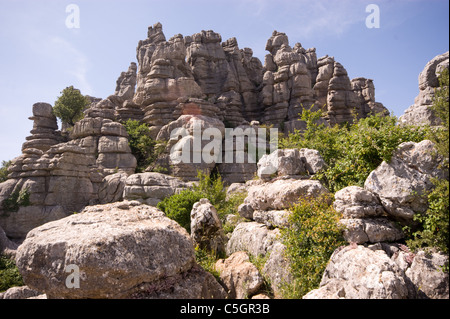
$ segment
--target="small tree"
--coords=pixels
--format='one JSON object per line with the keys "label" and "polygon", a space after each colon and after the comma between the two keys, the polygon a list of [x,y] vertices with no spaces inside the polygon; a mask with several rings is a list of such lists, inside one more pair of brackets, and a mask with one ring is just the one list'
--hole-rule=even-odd
{"label": "small tree", "polygon": [[2,163],[0,169],[0,184],[8,179],[8,168],[11,164],[11,161],[2,161]]}
{"label": "small tree", "polygon": [[65,88],[61,93],[61,94],[55,102],[53,109],[54,114],[64,123],[72,126],[78,121],[83,118],[83,112],[90,103],[90,101],[87,97],[82,95],[80,91],[72,86]]}

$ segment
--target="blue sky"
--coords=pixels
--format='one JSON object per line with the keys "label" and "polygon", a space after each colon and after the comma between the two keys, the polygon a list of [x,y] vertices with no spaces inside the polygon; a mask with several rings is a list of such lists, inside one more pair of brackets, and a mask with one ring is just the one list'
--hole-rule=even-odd
{"label": "blue sky", "polygon": [[[351,78],[362,76],[374,80],[377,100],[398,116],[413,103],[418,91],[418,75],[430,59],[449,50],[449,2],[445,0],[391,0],[387,1],[367,0],[280,0],[175,1],[133,0],[27,0],[0,0],[0,160],[8,160],[21,155],[21,146],[32,127],[32,121],[28,120],[34,103],[39,102],[53,103],[65,87],[73,85],[81,90],[83,94],[104,98],[114,93],[116,79],[135,59],[135,51],[138,41],[146,38],[147,27],[160,21],[167,39],[176,34],[191,35],[202,30],[213,30],[221,34],[223,41],[231,37],[236,37],[240,48],[249,47],[253,49],[254,55],[264,61],[266,42],[274,30],[287,33],[291,46],[300,41],[304,48],[315,47],[318,56],[331,55],[346,68]],[[66,27],[66,6],[72,3],[80,7],[80,29],[70,29]],[[367,28],[365,22],[368,14],[365,9],[368,4],[377,4],[380,10],[380,28]]]}

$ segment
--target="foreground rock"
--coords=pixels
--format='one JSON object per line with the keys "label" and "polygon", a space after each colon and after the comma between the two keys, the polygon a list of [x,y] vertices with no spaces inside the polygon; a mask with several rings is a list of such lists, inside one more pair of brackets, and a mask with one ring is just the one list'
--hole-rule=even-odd
{"label": "foreground rock", "polygon": [[[188,233],[175,222],[169,219],[159,210],[151,206],[141,205],[137,202],[118,202],[120,203],[92,206],[88,207],[79,214],[72,215],[66,218],[43,225],[31,231],[17,253],[17,265],[25,282],[30,288],[44,293],[50,298],[217,298],[224,297],[224,291],[212,276],[196,265],[193,246]],[[67,277],[75,270],[67,271],[69,264],[79,268],[79,288],[67,288]]]}
{"label": "foreground rock", "polygon": [[443,178],[448,177],[446,172],[440,169],[443,159],[438,153],[433,143],[427,139],[419,143],[409,142],[402,143],[394,153],[390,162],[383,162],[380,166],[370,173],[364,184],[364,189],[376,195],[381,201],[382,206],[390,217],[401,222],[406,223],[411,222],[416,213],[422,213],[426,211],[428,207],[426,196],[421,196],[431,190],[434,186],[432,182],[433,177]]}
{"label": "foreground rock", "polygon": [[442,268],[448,261],[448,256],[440,253],[419,251],[416,255],[405,246],[400,244],[378,244],[365,247],[354,244],[339,248],[334,252],[324,273],[319,288],[312,291],[302,298],[307,299],[431,299],[449,299],[449,281],[448,272],[444,272]]}
{"label": "foreground rock", "polygon": [[262,288],[264,281],[256,266],[251,263],[248,254],[242,251],[234,253],[226,259],[221,259],[216,262],[215,267],[220,273],[220,277],[226,286],[231,299],[241,299],[248,298],[255,294]]}
{"label": "foreground rock", "polygon": [[223,231],[221,222],[216,209],[206,198],[202,198],[200,201],[194,204],[190,214],[191,222],[190,226],[191,232],[191,236],[195,245],[202,249],[205,249],[220,254],[225,252],[226,237]]}
{"label": "foreground rock", "polygon": [[334,252],[324,273],[319,289],[314,290],[306,295],[303,299],[336,299],[340,298],[353,299],[404,299],[408,298],[408,291],[407,282],[405,276],[398,265],[388,257],[384,251],[380,250],[375,251],[361,246],[349,246],[340,250],[339,249]]}

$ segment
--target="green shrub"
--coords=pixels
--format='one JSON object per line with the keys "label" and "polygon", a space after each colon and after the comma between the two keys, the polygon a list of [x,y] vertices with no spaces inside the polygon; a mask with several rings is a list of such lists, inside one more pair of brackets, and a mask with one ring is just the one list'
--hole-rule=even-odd
{"label": "green shrub", "polygon": [[429,208],[424,214],[414,214],[414,221],[419,223],[418,229],[412,230],[415,227],[404,227],[409,239],[405,240],[410,249],[415,250],[434,247],[445,253],[449,253],[449,219],[449,181],[436,179],[433,181],[435,188],[427,195]]}
{"label": "green shrub", "polygon": [[[433,179],[434,189],[426,195],[428,200],[428,210],[424,213],[415,215],[413,220],[419,224],[403,228],[407,235],[406,243],[412,250],[425,249],[434,247],[445,253],[449,253],[449,225],[450,221],[449,212],[449,181],[445,179]],[[435,113],[441,120],[442,125],[438,128],[434,128],[430,133],[429,137],[435,144],[438,151],[445,159],[442,169],[449,170],[449,102],[448,98],[449,90],[449,73],[447,68],[441,74],[439,78],[440,86],[436,91],[432,108]]]}
{"label": "green shrub", "polygon": [[2,163],[0,169],[0,184],[8,179],[8,168],[11,164],[11,161],[2,161]]}
{"label": "green shrub", "polygon": [[280,140],[280,148],[308,148],[318,150],[328,165],[327,169],[314,176],[319,179],[328,187],[330,191],[335,192],[345,187],[353,185],[362,186],[370,173],[380,165],[382,161],[390,161],[394,150],[403,142],[409,141],[418,142],[424,139],[428,131],[427,128],[421,129],[411,126],[397,126],[397,117],[391,116],[374,115],[364,119],[355,120],[353,124],[337,125],[332,127],[316,122],[322,115],[320,110],[313,112],[305,109],[302,113],[302,120],[306,122],[306,128],[303,132],[297,131]]}
{"label": "green shrub", "polygon": [[[437,146],[438,152],[442,155],[448,158],[449,154],[449,70],[444,68],[444,71],[440,74],[439,79],[440,86],[436,89],[434,98],[433,103],[432,109],[436,116],[441,119],[441,127],[433,131],[432,132],[430,138]],[[447,168],[448,170],[448,160],[447,163]]]}
{"label": "green shrub", "polygon": [[17,212],[21,206],[29,206],[30,204],[30,194],[29,189],[25,188],[20,190],[18,189],[11,193],[11,195],[3,201],[3,210],[6,212]]}
{"label": "green shrub", "polygon": [[169,197],[158,203],[157,207],[167,214],[166,215],[176,221],[190,233],[190,213],[194,204],[202,198],[207,198],[216,209],[220,219],[223,220],[227,214],[231,214],[236,212],[238,206],[242,203],[245,198],[243,194],[232,196],[226,201],[226,188],[223,183],[220,175],[213,176],[199,171],[197,177],[199,181],[192,189],[185,190],[179,193]]}
{"label": "green shrub", "polygon": [[184,190],[179,193],[166,198],[162,201],[158,203],[157,207],[164,212],[165,212],[166,216],[174,220],[183,227],[190,233],[190,215],[193,205],[200,200],[203,196],[199,193],[195,192],[191,190]]}
{"label": "green shrub", "polygon": [[339,247],[345,244],[342,234],[343,228],[339,223],[340,214],[336,212],[330,204],[332,198],[325,195],[319,198],[302,198],[299,202],[290,209],[292,213],[289,218],[290,226],[281,230],[282,240],[286,247],[285,253],[290,263],[292,272],[294,279],[294,283],[290,285],[285,285],[283,292],[285,298],[300,298],[313,289],[318,288],[324,271],[329,260],[333,252]]}
{"label": "green shrub", "polygon": [[215,265],[218,259],[223,258],[225,258],[225,256],[219,256],[214,252],[210,251],[206,249],[202,249],[197,246],[196,248],[195,246],[195,258],[197,263],[205,270],[209,272],[219,281],[220,281],[220,274],[218,270],[216,269]]}
{"label": "green shrub", "polygon": [[136,157],[137,165],[136,172],[143,172],[150,164],[154,162],[164,149],[162,145],[157,143],[150,135],[150,128],[145,124],[141,124],[139,121],[130,119],[123,123],[129,135],[129,144],[132,154]]}
{"label": "green shrub", "polygon": [[78,121],[83,118],[83,112],[87,107],[91,103],[88,97],[82,95],[80,91],[72,86],[65,88],[61,93],[61,97],[58,97],[53,108],[53,112],[56,117],[60,118],[62,122],[68,124],[72,127]]}
{"label": "green shrub", "polygon": [[24,284],[23,280],[13,260],[1,254],[0,255],[0,292],[6,291],[8,288],[19,286],[23,286]]}

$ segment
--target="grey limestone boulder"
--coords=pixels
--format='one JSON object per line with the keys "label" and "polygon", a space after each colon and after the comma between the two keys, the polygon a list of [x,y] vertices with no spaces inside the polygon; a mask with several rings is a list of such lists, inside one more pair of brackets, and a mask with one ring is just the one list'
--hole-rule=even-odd
{"label": "grey limestone boulder", "polygon": [[[117,203],[87,207],[83,212],[41,226],[32,230],[18,250],[16,262],[25,282],[30,288],[47,294],[48,298],[131,298],[186,297],[186,290],[192,291],[191,298],[221,296],[223,290],[215,280],[194,280],[205,273],[196,266],[193,246],[188,233],[175,222],[169,219],[159,210],[151,206],[141,205],[137,202],[119,202]],[[69,275],[75,272],[74,268],[78,270],[79,288],[67,284]]]}

